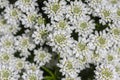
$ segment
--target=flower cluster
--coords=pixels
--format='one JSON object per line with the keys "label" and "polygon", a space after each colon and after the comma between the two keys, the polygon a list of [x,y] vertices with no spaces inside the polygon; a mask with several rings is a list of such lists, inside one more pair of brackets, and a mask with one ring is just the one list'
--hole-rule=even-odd
{"label": "flower cluster", "polygon": [[[120,0],[17,0],[11,3],[11,0],[0,0],[0,80],[87,80],[94,80],[92,79],[99,80],[120,80]],[[93,71],[94,73],[93,78],[89,78],[83,79],[81,74],[86,68],[90,68],[90,64],[93,64],[95,68]]]}

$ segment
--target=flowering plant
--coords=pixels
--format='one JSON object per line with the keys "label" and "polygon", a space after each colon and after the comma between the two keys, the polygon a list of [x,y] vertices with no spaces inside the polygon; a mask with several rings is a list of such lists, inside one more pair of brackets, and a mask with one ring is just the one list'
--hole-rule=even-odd
{"label": "flowering plant", "polygon": [[120,80],[120,22],[120,0],[0,0],[0,80]]}

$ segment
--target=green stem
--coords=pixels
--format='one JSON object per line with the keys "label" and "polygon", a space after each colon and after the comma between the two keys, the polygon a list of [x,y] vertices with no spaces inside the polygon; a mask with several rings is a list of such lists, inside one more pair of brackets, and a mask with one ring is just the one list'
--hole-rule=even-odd
{"label": "green stem", "polygon": [[[48,78],[51,78],[55,80],[55,76],[50,70],[45,67],[42,67],[43,69],[51,75],[52,76]],[[48,77],[47,75],[46,77]]]}
{"label": "green stem", "polygon": [[49,76],[44,77],[45,80],[53,80],[53,77]]}

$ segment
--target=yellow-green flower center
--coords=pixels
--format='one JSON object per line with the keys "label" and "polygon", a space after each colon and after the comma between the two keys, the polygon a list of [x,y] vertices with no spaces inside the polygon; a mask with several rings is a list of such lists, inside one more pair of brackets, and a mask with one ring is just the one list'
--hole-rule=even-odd
{"label": "yellow-green flower center", "polygon": [[22,61],[18,61],[16,65],[16,66],[18,69],[22,69],[24,65]]}
{"label": "yellow-green flower center", "polygon": [[116,4],[117,2],[117,0],[111,0],[112,5],[113,4]]}
{"label": "yellow-green flower center", "polygon": [[3,53],[2,58],[4,61],[9,61],[10,58],[8,54],[4,54]]}
{"label": "yellow-green flower center", "polygon": [[33,71],[37,70],[36,69],[36,66],[32,66],[29,68]]}
{"label": "yellow-green flower center", "polygon": [[80,28],[83,29],[87,28],[88,26],[86,22],[82,22],[80,25]]}
{"label": "yellow-green flower center", "polygon": [[112,72],[107,68],[103,69],[102,70],[102,77],[106,79],[111,79],[112,77]]}
{"label": "yellow-green flower center", "polygon": [[21,44],[22,44],[23,47],[25,47],[29,45],[29,43],[28,39],[23,39]]}
{"label": "yellow-green flower center", "polygon": [[108,58],[107,56],[108,61],[112,61],[113,60],[113,56],[112,55],[108,55]]}
{"label": "yellow-green flower center", "polygon": [[112,31],[114,35],[119,36],[120,34],[120,29],[116,28],[117,29],[113,29]]}
{"label": "yellow-green flower center", "polygon": [[26,4],[30,3],[31,0],[24,0],[22,1]]}
{"label": "yellow-green flower center", "polygon": [[77,14],[81,14],[82,11],[80,7],[76,6],[74,6],[73,9],[73,13]]}
{"label": "yellow-green flower center", "polygon": [[92,0],[93,3],[101,3],[102,0]]}
{"label": "yellow-green flower center", "polygon": [[102,12],[104,17],[106,18],[110,16],[110,11],[107,10],[103,10]]}
{"label": "yellow-green flower center", "polygon": [[39,59],[42,60],[44,60],[45,56],[46,57],[45,53],[40,53],[39,55]]}
{"label": "yellow-green flower center", "polygon": [[60,8],[60,5],[58,3],[54,3],[51,7],[52,11],[54,11],[55,14]]}
{"label": "yellow-green flower center", "polygon": [[18,15],[18,10],[14,9],[13,9],[11,13],[12,16],[15,17]]}
{"label": "yellow-green flower center", "polygon": [[0,21],[0,26],[5,25],[6,24],[6,20],[2,19]]}
{"label": "yellow-green flower center", "polygon": [[0,70],[1,76],[3,79],[8,79],[10,76],[10,71],[8,70],[2,70],[1,72]]}
{"label": "yellow-green flower center", "polygon": [[120,16],[120,9],[117,10],[117,15]]}
{"label": "yellow-green flower center", "polygon": [[73,66],[71,62],[69,61],[65,63],[68,64],[66,66],[68,70],[73,69]]}
{"label": "yellow-green flower center", "polygon": [[14,29],[12,26],[8,29],[11,31]]}
{"label": "yellow-green flower center", "polygon": [[34,15],[29,15],[28,18],[30,22],[34,22],[36,18],[36,16]]}
{"label": "yellow-green flower center", "polygon": [[119,75],[120,73],[120,66],[117,65],[115,68],[115,70]]}
{"label": "yellow-green flower center", "polygon": [[80,64],[84,64],[86,61],[87,60],[85,56],[82,57],[84,58],[80,58],[79,61]]}
{"label": "yellow-green flower center", "polygon": [[100,36],[99,38],[98,36],[98,44],[101,45],[105,45],[106,43],[106,42],[105,38],[104,38]]}
{"label": "yellow-green flower center", "polygon": [[118,54],[120,54],[120,47],[116,50],[118,50]]}
{"label": "yellow-green flower center", "polygon": [[11,42],[8,40],[6,40],[4,44],[7,48],[8,47],[12,46],[12,42]]}
{"label": "yellow-green flower center", "polygon": [[83,59],[80,60],[83,62],[87,61],[86,60],[86,57],[84,55]]}
{"label": "yellow-green flower center", "polygon": [[78,43],[78,50],[80,51],[84,51],[86,48],[86,44],[82,43]]}
{"label": "yellow-green flower center", "polygon": [[47,31],[45,30],[40,30],[39,33],[39,37],[42,38],[46,36],[47,35]]}
{"label": "yellow-green flower center", "polygon": [[58,44],[63,44],[64,43],[66,39],[64,35],[60,34],[58,35],[56,35],[55,38],[55,42]]}
{"label": "yellow-green flower center", "polygon": [[58,27],[62,29],[66,28],[66,22],[65,21],[61,21],[60,20],[59,25]]}
{"label": "yellow-green flower center", "polygon": [[37,78],[34,74],[29,76],[29,80],[37,80]]}
{"label": "yellow-green flower center", "polygon": [[72,78],[67,78],[64,80],[75,80]]}
{"label": "yellow-green flower center", "polygon": [[97,58],[95,59],[99,58],[99,54],[97,53],[93,53],[93,59],[94,59]]}
{"label": "yellow-green flower center", "polygon": [[39,25],[44,24],[44,18],[40,17],[38,17],[37,22]]}

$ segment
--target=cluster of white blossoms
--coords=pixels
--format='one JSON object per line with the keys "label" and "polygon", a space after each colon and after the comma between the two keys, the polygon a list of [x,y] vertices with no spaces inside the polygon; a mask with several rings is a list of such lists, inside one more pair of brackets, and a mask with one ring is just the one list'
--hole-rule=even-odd
{"label": "cluster of white blossoms", "polygon": [[[116,80],[120,80],[120,0],[62,0],[17,0],[11,3],[12,0],[0,0],[0,80],[86,80],[82,78],[81,74],[86,68],[90,68],[90,64],[93,64],[95,66],[94,73],[94,80]],[[54,67],[60,68],[56,72]],[[61,72],[61,75],[56,75]],[[48,76],[49,73],[52,76]],[[93,80],[88,78],[87,80]],[[55,71],[55,73],[51,71]]]}

